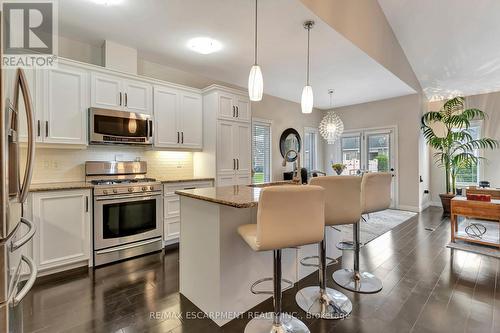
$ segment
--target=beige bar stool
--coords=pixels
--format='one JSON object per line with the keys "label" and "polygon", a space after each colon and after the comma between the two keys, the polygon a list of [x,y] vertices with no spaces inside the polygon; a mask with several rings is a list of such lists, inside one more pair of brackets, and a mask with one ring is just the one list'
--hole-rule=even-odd
{"label": "beige bar stool", "polygon": [[[320,186],[325,189],[325,218],[324,225],[330,227],[335,225],[354,224],[359,221],[361,214],[360,203],[359,205],[361,190],[361,177],[355,176],[330,176],[326,177],[317,177],[311,179],[311,185],[315,185]],[[345,294],[331,288],[326,288],[326,270],[327,266],[326,245],[326,237],[319,245],[318,249],[319,255],[319,286],[312,286],[301,289],[296,295],[296,302],[303,310],[312,315],[326,319],[341,319],[346,317],[352,312],[352,304]]]}
{"label": "beige bar stool", "polygon": [[[338,270],[333,273],[333,280],[340,286],[351,291],[361,293],[375,293],[380,291],[383,286],[381,280],[376,277],[372,273],[359,271],[360,231],[360,223],[359,221],[353,225],[354,259],[354,269],[344,269]],[[361,183],[361,196],[360,200],[362,212],[367,213],[383,210],[389,208],[390,204],[390,184],[392,180],[392,174],[388,173],[366,173],[362,176]]]}
{"label": "beige bar stool", "polygon": [[[282,280],[281,253],[282,249],[320,242],[324,236],[324,208],[325,202],[324,189],[318,186],[305,186],[288,185],[263,188],[260,194],[257,215],[257,223],[242,225],[237,229],[240,235],[254,251],[274,251],[274,274],[273,278],[262,279],[253,284],[251,289],[254,294],[267,293],[273,295],[274,312],[264,314],[251,320],[245,328],[245,333],[289,333],[306,333],[310,331],[303,322],[296,318],[282,312],[282,293],[281,284]],[[273,280],[273,292],[256,291],[255,288],[260,282]],[[287,282],[293,284],[292,282],[285,280]]]}

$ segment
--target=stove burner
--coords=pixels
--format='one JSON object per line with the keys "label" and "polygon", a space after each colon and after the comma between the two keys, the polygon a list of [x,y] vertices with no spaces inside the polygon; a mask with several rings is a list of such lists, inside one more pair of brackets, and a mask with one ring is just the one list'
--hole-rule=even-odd
{"label": "stove burner", "polygon": [[139,183],[148,182],[154,182],[157,180],[153,178],[139,178],[137,179],[111,179],[95,180],[91,180],[91,184],[96,185],[106,185],[125,184]]}

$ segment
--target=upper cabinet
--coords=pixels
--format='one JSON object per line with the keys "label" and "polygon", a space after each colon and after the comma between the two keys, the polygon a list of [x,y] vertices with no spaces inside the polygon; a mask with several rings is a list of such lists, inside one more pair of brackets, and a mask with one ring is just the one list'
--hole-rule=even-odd
{"label": "upper cabinet", "polygon": [[56,68],[42,71],[40,79],[42,83],[39,90],[41,94],[41,112],[37,112],[35,117],[38,142],[47,143],[72,144],[86,145],[87,141],[87,119],[86,115],[89,104],[88,80],[89,74],[87,70],[81,68],[59,64]]}
{"label": "upper cabinet", "polygon": [[148,83],[137,80],[125,79],[119,76],[110,75],[101,73],[93,72],[91,76],[91,107],[103,108],[148,114],[152,114],[152,86]]}
{"label": "upper cabinet", "polygon": [[249,122],[251,118],[250,111],[250,102],[247,96],[222,91],[218,93],[218,119],[233,120],[240,121]]}
{"label": "upper cabinet", "polygon": [[154,86],[154,93],[155,146],[163,148],[192,149],[201,149],[203,144],[203,128],[202,99],[201,94],[196,92],[165,86]]}

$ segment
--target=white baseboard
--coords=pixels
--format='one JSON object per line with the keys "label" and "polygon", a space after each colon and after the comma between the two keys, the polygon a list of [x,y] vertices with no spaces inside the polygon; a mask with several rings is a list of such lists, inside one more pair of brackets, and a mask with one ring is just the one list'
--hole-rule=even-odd
{"label": "white baseboard", "polygon": [[415,212],[420,212],[420,208],[416,206],[399,205],[397,209],[402,210],[410,211]]}
{"label": "white baseboard", "polygon": [[433,201],[431,201],[430,204],[430,206],[441,207],[442,207],[442,206],[441,202]]}
{"label": "white baseboard", "polygon": [[179,243],[179,238],[174,238],[176,239],[164,240],[163,244],[164,242],[164,247],[167,246],[172,245],[178,243]]}

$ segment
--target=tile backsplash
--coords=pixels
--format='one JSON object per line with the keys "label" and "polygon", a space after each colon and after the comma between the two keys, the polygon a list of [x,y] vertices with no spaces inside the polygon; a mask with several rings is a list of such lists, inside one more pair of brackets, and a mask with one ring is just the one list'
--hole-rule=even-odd
{"label": "tile backsplash", "polygon": [[[139,159],[148,162],[148,176],[156,178],[188,178],[193,176],[193,156],[192,152],[158,151],[145,150],[142,148],[119,148],[105,146],[101,147],[89,147],[86,149],[69,149],[37,148],[35,155],[35,163],[32,183],[62,182],[67,181],[83,181],[85,178],[85,161],[104,161],[117,160],[122,161]],[[21,156],[25,159],[26,155],[26,149],[21,149]],[[22,160],[22,165],[25,165],[25,160]]]}

